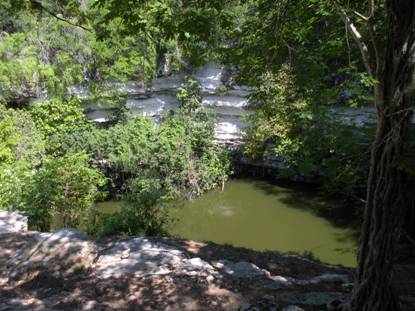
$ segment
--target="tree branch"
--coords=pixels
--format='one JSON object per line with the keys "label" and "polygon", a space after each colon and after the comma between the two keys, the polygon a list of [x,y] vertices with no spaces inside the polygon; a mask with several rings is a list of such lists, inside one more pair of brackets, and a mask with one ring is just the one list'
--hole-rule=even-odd
{"label": "tree branch", "polygon": [[348,61],[350,68],[351,66],[351,48],[349,38],[349,32],[347,27],[345,24],[345,32],[346,40],[348,51]]}
{"label": "tree branch", "polygon": [[381,68],[381,62],[379,49],[378,42],[376,38],[375,30],[373,22],[372,17],[370,17],[367,23],[368,23],[368,27],[370,38],[373,48],[375,57],[376,65],[376,76],[378,76],[379,72],[379,71]]}
{"label": "tree branch", "polygon": [[370,17],[367,17],[357,11],[353,11],[354,14],[360,18],[367,22],[368,21]]}
{"label": "tree branch", "polygon": [[368,18],[370,19],[374,17],[375,11],[375,0],[369,0],[369,16]]}
{"label": "tree branch", "polygon": [[76,27],[78,27],[86,31],[91,32],[92,32],[92,29],[90,29],[82,25],[74,23],[69,20],[63,18],[59,16],[44,6],[43,5],[42,3],[35,1],[32,0],[31,3],[33,8],[38,8],[36,9],[42,10],[46,12],[53,17],[70,25]]}
{"label": "tree branch", "polygon": [[358,46],[362,56],[363,60],[363,62],[369,75],[373,78],[374,78],[374,74],[371,62],[370,61],[370,55],[369,50],[361,34],[353,23],[350,18],[347,14],[345,10],[342,6],[337,0],[333,0],[333,2],[339,13],[342,20],[343,20]]}

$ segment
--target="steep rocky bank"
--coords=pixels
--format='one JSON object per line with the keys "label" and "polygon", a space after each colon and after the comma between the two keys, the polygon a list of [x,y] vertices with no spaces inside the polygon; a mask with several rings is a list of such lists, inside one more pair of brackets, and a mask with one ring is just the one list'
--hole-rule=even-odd
{"label": "steep rocky bank", "polygon": [[[178,109],[178,102],[176,98],[177,89],[185,86],[186,79],[189,75],[198,82],[202,97],[202,105],[215,116],[215,138],[216,142],[234,147],[240,145],[243,141],[244,131],[249,125],[244,118],[253,111],[249,101],[249,96],[253,89],[243,85],[236,85],[234,74],[228,67],[214,62],[209,62],[202,67],[194,68],[191,73],[178,72],[172,73],[168,76],[162,76],[156,79],[150,84],[140,81],[130,81],[115,83],[108,87],[116,94],[122,95],[127,97],[126,109],[133,115],[149,116],[156,119],[169,111]],[[366,123],[374,123],[376,115],[373,107],[355,108],[336,106],[330,110],[331,117],[337,122],[362,128]],[[117,109],[117,105],[102,105],[84,105],[85,111],[89,120],[100,123],[109,121]],[[73,86],[70,90],[72,94],[84,99],[89,95],[86,88]],[[413,122],[415,123],[415,116]]]}
{"label": "steep rocky bank", "polygon": [[[250,93],[250,87],[234,85],[230,82],[228,70],[222,65],[211,62],[195,70],[189,75],[198,82],[202,97],[202,105],[215,116],[215,141],[232,146],[239,145],[242,141],[243,130],[247,123],[241,118],[249,113],[247,97]],[[161,76],[150,84],[140,81],[129,81],[112,85],[113,92],[127,96],[126,108],[132,115],[150,116],[156,120],[164,114],[178,109],[179,105],[176,95],[177,89],[185,86],[189,73],[177,72],[167,76]],[[117,105],[102,105],[85,105],[84,109],[89,120],[100,123],[109,121],[117,109]],[[86,98],[88,94],[87,89],[80,87],[72,87],[71,93],[81,98]]]}
{"label": "steep rocky bank", "polygon": [[0,310],[286,310],[335,310],[337,302],[346,298],[351,288],[352,270],[318,263],[296,255],[279,254],[274,252],[258,252],[230,246],[168,238],[163,239],[143,237],[115,238],[92,241],[84,234],[70,228],[50,233],[27,231],[23,229],[3,231],[0,236],[0,246],[3,254],[0,258]]}

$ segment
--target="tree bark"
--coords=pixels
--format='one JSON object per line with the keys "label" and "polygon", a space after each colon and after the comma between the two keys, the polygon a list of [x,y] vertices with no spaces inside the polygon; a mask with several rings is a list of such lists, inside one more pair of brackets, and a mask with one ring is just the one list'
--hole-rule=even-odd
{"label": "tree bark", "polygon": [[386,22],[386,43],[382,64],[378,64],[375,77],[379,81],[375,88],[375,104],[378,115],[378,122],[376,135],[372,150],[367,192],[367,197],[359,251],[357,275],[354,289],[347,309],[355,311],[396,311],[400,309],[398,296],[393,286],[393,266],[402,228],[403,219],[411,205],[415,191],[411,187],[411,177],[401,168],[399,164],[408,148],[410,134],[412,114],[415,102],[414,86],[415,18],[415,0],[385,0]]}

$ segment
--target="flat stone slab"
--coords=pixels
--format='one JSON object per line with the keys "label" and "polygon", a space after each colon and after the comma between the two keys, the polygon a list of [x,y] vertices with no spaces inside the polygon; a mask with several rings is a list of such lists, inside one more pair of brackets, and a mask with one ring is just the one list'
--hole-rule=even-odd
{"label": "flat stone slab", "polygon": [[164,274],[168,274],[176,265],[180,264],[182,260],[188,258],[183,252],[166,244],[151,241],[142,237],[139,237],[131,239],[117,242],[99,251],[99,256],[95,266],[95,275],[100,278],[130,276],[134,274],[147,275]]}
{"label": "flat stone slab", "polygon": [[28,217],[23,214],[22,212],[16,211],[10,211],[0,210],[0,234],[3,233],[22,232],[26,232],[28,229]]}
{"label": "flat stone slab", "polygon": [[335,300],[340,300],[340,301],[344,300],[346,294],[339,292],[313,292],[309,292],[301,293],[296,292],[288,293],[280,293],[278,296],[278,300],[287,303],[297,305],[297,304],[301,305],[316,306],[325,306],[329,303]]}
{"label": "flat stone slab", "polygon": [[202,276],[209,277],[209,280],[213,280],[212,277],[216,276],[218,272],[217,272],[215,268],[207,262],[201,259],[201,258],[196,257],[194,258],[181,260],[180,264],[176,266],[175,273],[183,275],[192,276],[198,275]]}
{"label": "flat stone slab", "polygon": [[308,280],[296,280],[293,282],[299,285],[304,285],[324,283],[346,283],[350,282],[350,280],[348,276],[343,274],[338,274],[326,273],[328,274],[323,274],[319,276],[317,276]]}
{"label": "flat stone slab", "polygon": [[215,267],[222,270],[222,272],[230,276],[237,278],[246,278],[263,277],[267,277],[271,275],[267,270],[261,269],[253,263],[242,261],[237,262],[233,262],[226,260],[222,260],[215,264]]}

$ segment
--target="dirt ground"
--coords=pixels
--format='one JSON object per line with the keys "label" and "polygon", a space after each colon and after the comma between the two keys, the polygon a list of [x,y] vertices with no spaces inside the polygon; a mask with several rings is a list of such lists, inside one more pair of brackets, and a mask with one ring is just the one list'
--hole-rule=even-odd
{"label": "dirt ground", "polygon": [[[91,271],[85,271],[63,280],[49,275],[41,274],[29,282],[13,285],[9,284],[7,278],[8,272],[7,261],[21,249],[35,242],[32,232],[17,234],[1,234],[0,239],[0,311],[9,310],[156,310],[289,310],[336,310],[325,302],[346,299],[351,289],[351,285],[333,282],[302,285],[292,285],[281,288],[273,288],[258,286],[259,283],[249,279],[237,279],[225,276],[212,278],[200,275],[182,275],[173,272],[165,275],[153,275],[97,279]],[[213,265],[217,260],[243,261],[250,262],[274,275],[300,279],[307,279],[324,274],[337,274],[348,275],[352,280],[353,270],[319,263],[294,255],[285,255],[272,252],[259,252],[230,246],[168,238],[156,239],[186,252],[189,257],[198,257]],[[406,310],[414,310],[410,304],[410,291],[403,293]],[[400,275],[415,274],[407,267],[403,267]],[[407,287],[412,284],[402,278],[401,283]],[[104,245],[110,240],[103,240],[97,242]]]}

